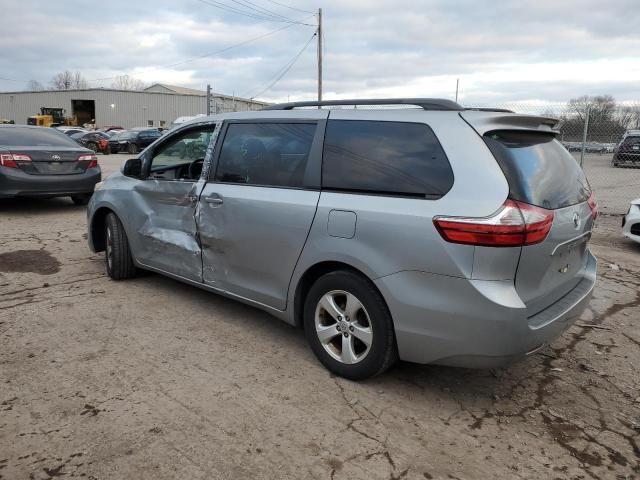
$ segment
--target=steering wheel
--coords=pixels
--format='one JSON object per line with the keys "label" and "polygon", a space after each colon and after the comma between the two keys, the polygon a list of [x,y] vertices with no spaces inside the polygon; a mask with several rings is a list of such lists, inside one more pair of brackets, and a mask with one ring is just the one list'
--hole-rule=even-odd
{"label": "steering wheel", "polygon": [[[189,179],[196,179],[201,175],[204,160],[202,157],[191,162],[188,167],[188,175]],[[199,165],[199,168],[196,167]]]}

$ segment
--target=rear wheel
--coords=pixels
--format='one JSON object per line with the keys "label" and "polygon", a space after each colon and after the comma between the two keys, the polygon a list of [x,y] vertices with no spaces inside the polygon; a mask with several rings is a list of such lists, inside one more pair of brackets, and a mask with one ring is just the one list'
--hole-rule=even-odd
{"label": "rear wheel", "polygon": [[311,288],[305,301],[304,310],[304,324],[306,337],[315,355],[326,368],[337,375],[354,380],[362,380],[383,373],[397,360],[397,350],[391,316],[381,295],[369,281],[356,273],[345,271],[335,271],[320,277]]}
{"label": "rear wheel", "polygon": [[74,204],[76,205],[83,206],[88,204],[91,198],[92,194],[88,193],[89,194],[72,195],[71,198]]}
{"label": "rear wheel", "polygon": [[127,237],[121,222],[117,216],[113,213],[109,213],[106,218],[105,223],[105,257],[107,273],[113,280],[121,280],[134,277],[136,273],[136,269],[129,246]]}
{"label": "rear wheel", "polygon": [[138,149],[136,145],[134,144],[128,144],[127,150],[129,154],[136,154],[138,151]]}

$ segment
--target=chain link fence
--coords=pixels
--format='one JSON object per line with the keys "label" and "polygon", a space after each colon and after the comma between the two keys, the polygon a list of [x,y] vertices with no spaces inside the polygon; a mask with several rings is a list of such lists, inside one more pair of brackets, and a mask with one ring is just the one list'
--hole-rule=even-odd
{"label": "chain link fence", "polygon": [[640,197],[640,102],[618,104],[605,97],[575,99],[565,104],[539,104],[517,103],[493,105],[464,105],[469,108],[482,107],[504,108],[518,113],[548,116],[560,120],[558,139],[582,166],[597,197],[601,213],[622,214],[627,212],[630,201]]}

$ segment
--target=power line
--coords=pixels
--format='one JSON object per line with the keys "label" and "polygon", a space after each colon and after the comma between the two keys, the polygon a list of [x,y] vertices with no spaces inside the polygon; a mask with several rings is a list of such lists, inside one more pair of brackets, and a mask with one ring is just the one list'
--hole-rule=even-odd
{"label": "power line", "polygon": [[[296,24],[289,24],[267,33],[221,49],[203,54],[198,56],[169,64],[153,67],[152,69],[140,72],[128,74],[131,76],[137,76],[152,72],[162,68],[170,68],[221,53],[223,53],[230,50],[269,36],[294,26]],[[124,74],[107,77],[93,79],[87,80],[90,82],[95,82],[115,79],[123,75]]]}
{"label": "power line", "polygon": [[313,14],[314,12],[309,11],[289,6],[278,2],[274,0],[267,0],[270,2],[277,5],[297,11],[305,13],[311,13]]}
{"label": "power line", "polygon": [[264,89],[255,95],[254,95],[249,98],[253,99],[261,95],[272,88],[277,82],[283,78],[286,73],[290,70],[312,41],[316,37],[317,33],[314,33],[303,47],[290,61],[286,63],[284,67],[277,72],[279,72],[274,80]]}
{"label": "power line", "polygon": [[1,77],[0,76],[0,80],[5,81],[20,83],[24,83],[29,81],[27,80],[20,80],[12,79]]}
{"label": "power line", "polygon": [[[221,10],[246,16],[250,18],[266,21],[270,21],[282,23],[287,23],[302,24],[312,26],[311,24],[306,24],[299,21],[280,16],[280,18],[275,16],[276,14],[267,15],[267,14],[254,9],[253,12],[240,9],[227,4],[225,4],[215,0],[197,0],[201,3],[221,9]],[[241,5],[248,7],[236,0],[232,0]]]}
{"label": "power line", "polygon": [[287,21],[297,22],[296,20],[292,19],[273,11],[260,6],[253,2],[249,0],[231,0],[233,2],[255,11],[259,14],[271,16],[275,18],[280,19]]}

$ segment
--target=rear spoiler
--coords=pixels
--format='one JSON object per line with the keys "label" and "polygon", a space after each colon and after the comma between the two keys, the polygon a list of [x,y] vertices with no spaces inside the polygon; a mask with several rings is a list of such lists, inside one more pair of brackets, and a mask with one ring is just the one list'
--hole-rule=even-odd
{"label": "rear spoiler", "polygon": [[459,113],[462,119],[478,132],[481,136],[488,132],[496,130],[516,130],[535,131],[554,134],[559,134],[557,127],[560,121],[554,118],[534,115],[518,114],[493,111],[468,110]]}

